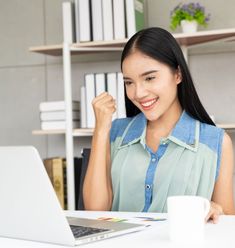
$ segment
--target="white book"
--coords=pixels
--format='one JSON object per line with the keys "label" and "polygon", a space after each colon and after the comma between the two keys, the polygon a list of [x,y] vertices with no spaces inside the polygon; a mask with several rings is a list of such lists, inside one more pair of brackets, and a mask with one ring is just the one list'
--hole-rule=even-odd
{"label": "white book", "polygon": [[133,35],[138,31],[144,28],[144,0],[125,0],[126,8],[126,18],[127,34],[127,38],[129,38]]}
{"label": "white book", "polygon": [[[66,112],[64,111],[49,111],[47,112],[41,112],[40,115],[40,120],[43,121],[55,121],[66,120]],[[72,115],[73,120],[79,120],[80,118],[80,111],[74,111],[73,110]]]}
{"label": "white book", "polygon": [[[66,121],[42,121],[41,124],[41,129],[44,130],[55,130],[66,129]],[[80,124],[80,122],[78,121],[73,121],[72,123],[72,127],[75,128],[79,128]]]}
{"label": "white book", "polygon": [[103,73],[99,73],[95,74],[95,96],[97,96],[104,92],[105,92],[105,74]]}
{"label": "white book", "polygon": [[125,99],[124,82],[123,78],[123,74],[120,72],[118,73],[117,74],[117,117],[120,118],[125,118],[126,116]]}
{"label": "white book", "polygon": [[113,35],[113,17],[112,4],[112,0],[102,0],[102,8],[103,26],[103,40],[108,41],[113,40],[114,36]]}
{"label": "white book", "polygon": [[95,117],[92,104],[92,101],[95,97],[95,78],[94,74],[86,74],[85,77],[85,87],[86,105],[86,120],[87,128],[94,128],[95,126]]}
{"label": "white book", "polygon": [[[117,74],[115,73],[107,73],[107,90],[110,95],[116,100],[117,100]],[[113,119],[117,118],[117,110],[113,115]],[[117,102],[116,103],[117,105]]]}
{"label": "white book", "polygon": [[125,19],[124,4],[124,0],[113,0],[113,8],[114,26],[114,39],[125,39]]}
{"label": "white book", "polygon": [[63,2],[62,5],[62,13],[63,31],[63,41],[69,43],[73,43],[75,39],[74,34],[74,13],[73,4],[70,2]]}
{"label": "white book", "polygon": [[99,41],[103,40],[103,30],[102,13],[102,0],[91,0],[91,4],[92,22],[92,31],[93,41]]}
{"label": "white book", "polygon": [[[47,102],[42,102],[39,104],[39,108],[40,112],[47,111],[59,111],[64,110],[66,109],[65,102],[66,101],[49,101]],[[80,108],[80,103],[77,101],[72,101],[72,109],[75,110],[79,110]]]}
{"label": "white book", "polygon": [[80,97],[81,101],[80,99],[81,103],[81,128],[87,128],[86,115],[86,101],[85,90],[85,86],[82,86],[80,89],[81,99]]}
{"label": "white book", "polygon": [[77,43],[91,41],[91,26],[90,5],[90,1],[88,0],[75,0],[75,23],[76,41]]}

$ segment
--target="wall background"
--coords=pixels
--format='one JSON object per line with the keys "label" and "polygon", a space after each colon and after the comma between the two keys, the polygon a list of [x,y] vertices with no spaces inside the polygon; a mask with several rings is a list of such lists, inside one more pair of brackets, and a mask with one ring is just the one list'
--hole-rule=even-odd
{"label": "wall background", "polygon": [[[0,47],[0,111],[1,115],[0,130],[0,145],[34,145],[39,151],[43,158],[53,156],[65,156],[64,135],[38,136],[32,136],[31,131],[40,127],[39,112],[38,108],[41,101],[50,100],[63,100],[63,81],[62,58],[42,55],[28,52],[28,47],[49,44],[57,44],[62,43],[62,19],[61,10],[62,0],[10,0],[6,1],[0,0],[0,28],[1,32]],[[218,42],[214,44],[199,46],[189,50],[189,66],[197,89],[203,103],[209,113],[214,115],[218,123],[235,123],[235,106],[234,102],[235,82],[235,42]],[[86,55],[73,57],[73,76],[73,98],[78,101],[84,74],[88,72],[118,71],[120,67],[120,53],[93,55]],[[235,2],[231,0],[227,0],[226,3],[212,0],[199,0],[211,15],[210,25],[205,29],[212,29],[235,28],[234,12]],[[147,26],[159,26],[170,31],[169,26],[169,12],[177,5],[178,1],[172,0],[167,1],[161,0],[146,0],[146,16]],[[90,145],[90,138],[75,138],[75,150],[78,156],[81,148]],[[231,135],[235,148],[235,131]],[[176,32],[180,32],[179,28]]]}

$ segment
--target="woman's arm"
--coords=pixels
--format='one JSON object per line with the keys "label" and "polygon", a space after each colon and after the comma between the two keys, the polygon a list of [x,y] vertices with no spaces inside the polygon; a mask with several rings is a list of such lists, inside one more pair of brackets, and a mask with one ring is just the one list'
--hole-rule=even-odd
{"label": "woman's arm", "polygon": [[225,133],[224,136],[222,146],[221,161],[219,175],[215,185],[212,197],[212,204],[211,211],[208,216],[208,220],[210,218],[214,221],[212,222],[217,222],[219,215],[223,213],[226,214],[235,214],[234,202],[233,191],[233,170],[234,166],[233,153],[233,148],[231,139],[227,133]]}
{"label": "woman's arm", "polygon": [[115,102],[113,98],[109,94],[105,92],[95,98],[92,102],[96,118],[96,124],[92,140],[91,152],[87,170],[86,175],[84,181],[83,192],[83,196],[85,209],[90,210],[110,210],[112,205],[112,192],[111,173],[110,169],[111,165],[110,152],[110,132],[112,120],[112,115],[116,110],[115,106]]}

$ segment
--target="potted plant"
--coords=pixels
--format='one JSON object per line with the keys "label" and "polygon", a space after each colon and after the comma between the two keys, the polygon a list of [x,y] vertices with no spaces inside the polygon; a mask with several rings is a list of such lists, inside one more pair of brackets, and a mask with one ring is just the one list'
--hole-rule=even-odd
{"label": "potted plant", "polygon": [[[203,26],[206,27],[210,19],[210,14],[206,14],[205,12],[205,8],[199,3],[195,3],[191,2],[193,3],[184,3],[186,4],[181,3],[176,6],[171,12],[170,16],[171,18],[170,23],[170,27],[173,31],[174,30],[178,27],[176,26],[182,26],[183,32],[196,32],[197,30],[197,26],[198,24]],[[190,25],[185,27],[185,23],[186,24]]]}

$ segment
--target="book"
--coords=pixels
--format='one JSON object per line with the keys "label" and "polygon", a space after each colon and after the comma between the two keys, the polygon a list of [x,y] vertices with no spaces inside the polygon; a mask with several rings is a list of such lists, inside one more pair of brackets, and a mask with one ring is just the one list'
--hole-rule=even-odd
{"label": "book", "polygon": [[92,101],[95,97],[95,78],[94,74],[86,74],[85,77],[85,84],[86,108],[86,127],[89,128],[94,128],[95,124],[95,117],[92,104]]}
{"label": "book", "polygon": [[[41,124],[41,129],[44,130],[57,130],[66,129],[66,121],[42,121]],[[79,128],[80,126],[80,122],[78,121],[73,121],[72,124],[72,128]]]}
{"label": "book", "polygon": [[138,31],[144,28],[144,0],[125,0],[126,12],[126,20],[127,34],[127,38],[129,38],[133,35]]}
{"label": "book", "polygon": [[62,5],[62,13],[63,31],[63,41],[68,43],[72,43],[75,41],[74,28],[74,10],[73,3],[71,2],[63,2]]}
{"label": "book", "polygon": [[64,194],[64,209],[67,210],[68,208],[68,201],[67,186],[67,167],[66,158],[63,158],[63,181],[64,185],[63,183],[64,188],[63,186]]}
{"label": "book", "polygon": [[92,37],[93,41],[99,41],[103,40],[103,28],[102,11],[102,0],[91,0],[91,4],[92,22]]}
{"label": "book", "polygon": [[[46,111],[62,111],[66,109],[65,102],[66,101],[49,101],[45,102],[41,102],[39,105],[39,109],[41,112]],[[72,104],[72,109],[75,110],[80,110],[80,103],[77,101],[73,101]]]}
{"label": "book", "polygon": [[[66,170],[67,166],[67,162],[65,158],[55,157],[53,158],[48,158],[43,160],[44,165],[46,169],[48,175],[55,191],[62,208],[66,210],[67,208],[67,174]],[[79,158],[75,157],[74,160],[74,169],[75,197],[76,209],[78,209],[78,201],[81,196],[80,195],[81,174],[82,166],[82,158]]]}
{"label": "book", "polygon": [[112,0],[102,0],[102,12],[103,22],[102,20],[103,26],[103,40],[108,41],[114,40],[113,39],[113,17],[112,4]]}
{"label": "book", "polygon": [[81,122],[81,128],[85,128],[87,127],[86,116],[86,105],[85,86],[83,86],[80,88],[81,102],[81,114],[80,118]]}
{"label": "book", "polygon": [[75,0],[75,27],[76,41],[77,43],[91,41],[91,22],[90,5],[90,1],[88,0]]}
{"label": "book", "polygon": [[125,118],[126,116],[125,99],[125,92],[123,76],[121,72],[118,72],[117,75],[117,117],[120,118]]}
{"label": "book", "polygon": [[[43,121],[57,121],[66,120],[66,112],[64,111],[48,111],[46,112],[41,112],[40,115],[40,120]],[[79,120],[80,118],[80,111],[72,111],[72,116],[73,120]]]}
{"label": "book", "polygon": [[74,160],[74,175],[75,191],[75,209],[78,210],[78,205],[79,199],[81,196],[79,195],[83,193],[82,192],[80,193],[81,174],[82,164],[82,158],[79,158],[75,157]]}
{"label": "book", "polygon": [[80,183],[78,198],[78,210],[84,210],[83,194],[83,186],[84,180],[86,173],[88,165],[90,154],[91,149],[89,148],[83,148],[82,153],[81,151],[82,157],[82,164],[81,168]]}
{"label": "book", "polygon": [[95,74],[95,96],[97,96],[104,92],[105,92],[105,74],[103,73],[99,73]]}
{"label": "book", "polygon": [[[112,72],[108,73],[107,74],[107,90],[110,95],[116,100],[117,100],[117,74],[115,73],[110,73]],[[113,119],[117,118],[117,110],[113,115]],[[117,102],[115,103],[117,104]],[[117,107],[117,105],[115,106]]]}
{"label": "book", "polygon": [[125,19],[124,4],[124,0],[113,0],[113,11],[114,29],[114,39],[125,39]]}
{"label": "book", "polygon": [[63,158],[58,158],[60,157],[56,158],[51,158],[45,159],[43,160],[44,164],[45,167],[56,194],[60,203],[62,208],[65,209],[65,204],[64,197],[65,199],[64,182],[64,165]]}

